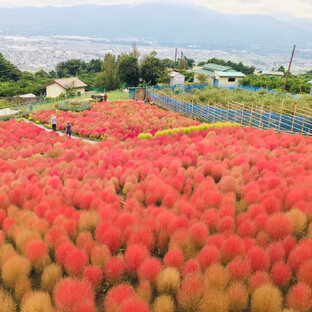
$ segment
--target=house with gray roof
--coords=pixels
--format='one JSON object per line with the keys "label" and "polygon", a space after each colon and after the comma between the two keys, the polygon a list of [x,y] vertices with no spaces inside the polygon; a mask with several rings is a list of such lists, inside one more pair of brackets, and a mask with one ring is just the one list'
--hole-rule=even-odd
{"label": "house with gray roof", "polygon": [[223,85],[238,85],[240,82],[245,76],[243,73],[236,71],[230,67],[228,66],[224,66],[212,63],[210,63],[198,68],[194,68],[193,73],[194,71],[194,83],[199,83],[198,76],[202,74],[206,76],[206,83],[207,83],[214,86]]}

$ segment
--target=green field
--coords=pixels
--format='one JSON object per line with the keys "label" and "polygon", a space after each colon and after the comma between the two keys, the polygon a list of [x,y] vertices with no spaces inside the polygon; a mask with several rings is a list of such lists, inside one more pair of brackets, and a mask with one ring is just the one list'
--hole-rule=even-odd
{"label": "green field", "polygon": [[243,107],[256,109],[267,110],[278,113],[284,112],[286,114],[292,114],[298,110],[308,112],[310,113],[312,109],[312,97],[309,95],[303,95],[296,97],[286,94],[277,94],[264,91],[252,92],[244,90],[238,88],[234,90],[223,89],[221,88],[208,87],[201,90],[196,89],[191,93],[186,93],[174,94],[169,88],[158,92],[161,95],[169,95],[179,100],[195,104],[206,106],[220,106],[226,108],[232,108],[234,104],[239,104]]}

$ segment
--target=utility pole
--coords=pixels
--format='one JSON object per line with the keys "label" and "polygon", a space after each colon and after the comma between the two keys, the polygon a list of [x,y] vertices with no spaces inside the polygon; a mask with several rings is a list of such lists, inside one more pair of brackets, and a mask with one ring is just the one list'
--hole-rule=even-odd
{"label": "utility pole", "polygon": [[284,90],[286,90],[286,89],[288,78],[290,71],[294,55],[296,47],[296,45],[294,45],[290,61],[286,77],[284,86]]}
{"label": "utility pole", "polygon": [[186,70],[186,67],[184,55],[183,50],[181,53],[181,63],[182,61],[181,68],[182,70],[182,65],[183,65],[184,66],[184,70]]}
{"label": "utility pole", "polygon": [[176,70],[177,54],[178,50],[177,52],[177,47],[175,50],[175,59],[174,66],[174,70]]}

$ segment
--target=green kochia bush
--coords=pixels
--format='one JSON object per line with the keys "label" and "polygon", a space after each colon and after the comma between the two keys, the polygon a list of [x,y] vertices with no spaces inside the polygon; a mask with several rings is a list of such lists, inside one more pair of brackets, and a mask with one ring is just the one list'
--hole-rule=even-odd
{"label": "green kochia bush", "polygon": [[65,101],[67,102],[63,102],[59,104],[58,103],[57,109],[61,110],[66,111],[80,112],[86,110],[90,110],[91,108],[90,104],[87,102],[71,102]]}

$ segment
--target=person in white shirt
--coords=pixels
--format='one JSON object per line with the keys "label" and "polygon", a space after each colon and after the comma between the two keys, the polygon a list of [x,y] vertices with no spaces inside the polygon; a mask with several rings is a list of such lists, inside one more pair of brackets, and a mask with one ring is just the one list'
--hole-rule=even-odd
{"label": "person in white shirt", "polygon": [[52,115],[51,122],[53,131],[56,131],[56,116],[54,115]]}

